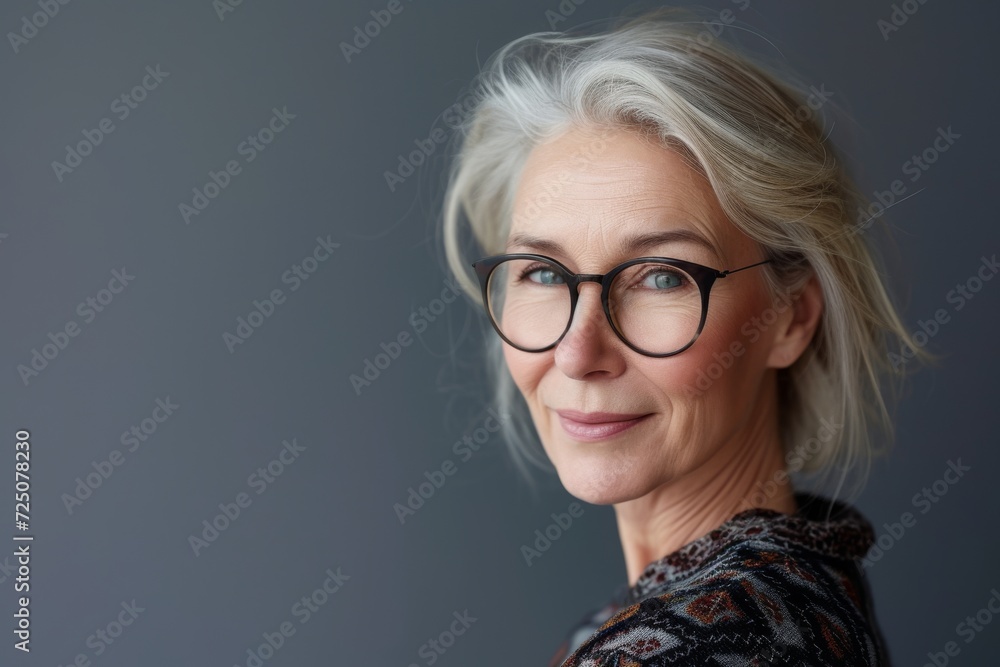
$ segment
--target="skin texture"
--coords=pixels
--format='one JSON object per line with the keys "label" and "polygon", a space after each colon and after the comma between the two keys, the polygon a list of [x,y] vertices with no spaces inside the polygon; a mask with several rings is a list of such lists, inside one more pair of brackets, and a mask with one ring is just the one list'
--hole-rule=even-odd
{"label": "skin texture", "polygon": [[[792,514],[796,509],[790,485],[782,484],[771,494],[755,493],[786,466],[778,428],[777,369],[791,365],[807,349],[823,309],[821,291],[814,276],[789,307],[776,308],[762,277],[761,266],[718,279],[712,290],[705,329],[691,348],[667,359],[646,357],[626,347],[612,331],[600,304],[600,284],[584,282],[571,328],[557,347],[541,353],[523,352],[504,344],[506,364],[528,405],[541,442],[567,491],[585,502],[614,505],[630,585],[648,564],[713,530],[738,512],[757,505]],[[762,248],[730,223],[709,183],[676,153],[628,131],[576,127],[536,147],[527,160],[515,196],[511,234],[525,233],[559,243],[562,252],[509,243],[505,252],[533,252],[553,257],[575,272],[604,273],[622,261],[640,256],[661,256],[692,261],[721,270],[739,268],[765,259]],[[555,409],[651,414],[643,423],[598,443],[576,440],[563,429]],[[637,252],[622,247],[621,240],[636,233],[679,229],[696,231],[713,245],[714,251],[689,241],[674,241]],[[696,379],[738,340],[746,350],[705,389],[698,389]],[[752,329],[760,335],[754,342],[741,328],[770,309],[780,310],[772,324]]]}

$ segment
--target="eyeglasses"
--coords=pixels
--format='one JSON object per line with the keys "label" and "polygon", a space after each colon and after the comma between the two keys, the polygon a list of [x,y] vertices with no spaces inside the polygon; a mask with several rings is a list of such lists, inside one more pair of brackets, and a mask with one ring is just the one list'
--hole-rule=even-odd
{"label": "eyeglasses", "polygon": [[569,330],[579,297],[579,285],[585,282],[601,283],[601,302],[609,323],[620,340],[632,350],[649,357],[668,357],[681,353],[692,345],[700,334],[706,321],[710,291],[718,278],[774,261],[770,259],[736,269],[721,271],[692,262],[662,257],[640,257],[621,263],[605,274],[575,274],[554,259],[538,254],[517,253],[491,256],[472,263],[481,284],[484,306],[493,327],[503,340],[515,348],[527,352],[543,352],[556,346]]}

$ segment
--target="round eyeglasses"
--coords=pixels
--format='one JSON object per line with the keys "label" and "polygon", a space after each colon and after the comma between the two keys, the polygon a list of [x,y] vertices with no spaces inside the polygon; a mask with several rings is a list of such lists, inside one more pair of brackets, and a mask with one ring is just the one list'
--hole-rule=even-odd
{"label": "round eyeglasses", "polygon": [[517,253],[491,256],[472,263],[481,284],[484,306],[493,327],[503,340],[515,348],[527,352],[543,352],[556,346],[569,330],[579,297],[579,284],[596,281],[602,285],[601,302],[609,323],[620,340],[632,350],[649,357],[668,357],[678,354],[691,346],[700,334],[706,321],[710,291],[718,278],[774,261],[770,259],[736,269],[722,271],[688,261],[662,257],[640,257],[622,263],[604,274],[575,274],[554,259],[538,254]]}

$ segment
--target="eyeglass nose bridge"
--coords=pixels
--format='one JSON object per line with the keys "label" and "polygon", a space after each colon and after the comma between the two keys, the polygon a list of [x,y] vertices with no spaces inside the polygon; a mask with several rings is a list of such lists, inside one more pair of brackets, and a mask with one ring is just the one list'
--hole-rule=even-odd
{"label": "eyeglass nose bridge", "polygon": [[582,283],[591,282],[597,283],[602,286],[602,290],[600,298],[603,304],[605,300],[606,285],[606,275],[602,274],[577,274],[569,276],[573,289],[573,302],[574,308],[579,296],[579,287]]}
{"label": "eyeglass nose bridge", "polygon": [[606,282],[607,284],[607,274],[570,274],[570,280],[573,286],[570,319],[563,332],[552,346],[561,345],[572,327],[580,294],[579,287],[582,283],[591,282],[597,283],[603,287],[599,296],[601,311],[604,316],[598,318],[607,322],[617,337],[621,340],[621,335],[612,322],[608,308]]}
{"label": "eyeglass nose bridge", "polygon": [[577,283],[588,282],[593,282],[602,283],[605,276],[601,274],[577,274]]}

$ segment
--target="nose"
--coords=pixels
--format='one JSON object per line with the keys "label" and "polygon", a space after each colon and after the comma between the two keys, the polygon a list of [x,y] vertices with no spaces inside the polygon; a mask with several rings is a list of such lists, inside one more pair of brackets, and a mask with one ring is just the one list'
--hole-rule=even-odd
{"label": "nose", "polygon": [[601,284],[586,282],[579,285],[579,296],[570,326],[555,349],[554,364],[568,376],[577,379],[583,379],[595,373],[601,373],[614,375],[623,371],[623,357],[617,345],[618,340],[607,319],[601,301]]}

